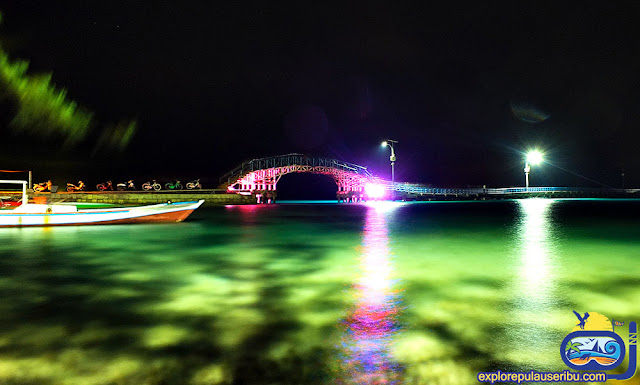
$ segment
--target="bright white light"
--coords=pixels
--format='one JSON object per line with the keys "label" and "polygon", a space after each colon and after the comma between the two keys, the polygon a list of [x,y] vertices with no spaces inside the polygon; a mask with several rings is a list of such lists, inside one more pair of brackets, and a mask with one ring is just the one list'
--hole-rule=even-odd
{"label": "bright white light", "polygon": [[526,159],[528,163],[533,164],[537,164],[543,161],[543,155],[540,151],[536,150],[532,151],[530,151],[527,155]]}
{"label": "bright white light", "polygon": [[381,144],[382,147],[386,147],[388,145],[387,141],[383,141]]}
{"label": "bright white light", "polygon": [[368,197],[373,199],[382,198],[385,194],[385,189],[384,185],[373,183],[367,183],[365,186],[365,191]]}

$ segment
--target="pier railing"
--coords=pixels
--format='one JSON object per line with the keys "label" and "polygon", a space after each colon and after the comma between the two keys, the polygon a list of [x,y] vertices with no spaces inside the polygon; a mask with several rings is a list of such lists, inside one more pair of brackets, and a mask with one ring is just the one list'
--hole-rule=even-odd
{"label": "pier railing", "polygon": [[472,188],[445,188],[431,187],[417,184],[403,183],[388,183],[387,188],[390,190],[402,193],[420,195],[454,195],[458,194],[467,195],[515,195],[519,194],[552,193],[561,193],[590,194],[599,195],[604,193],[625,195],[630,194],[640,194],[640,189],[622,189],[600,188],[566,187],[534,187],[482,188],[478,187]]}

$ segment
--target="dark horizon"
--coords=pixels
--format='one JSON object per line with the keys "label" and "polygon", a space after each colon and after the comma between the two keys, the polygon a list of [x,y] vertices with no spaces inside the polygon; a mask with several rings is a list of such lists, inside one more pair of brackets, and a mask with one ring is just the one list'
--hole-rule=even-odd
{"label": "dark horizon", "polygon": [[[0,168],[33,169],[36,181],[52,176],[69,181],[141,178],[205,178],[214,181],[244,160],[294,152],[335,158],[366,166],[377,176],[390,177],[389,150],[380,148],[380,142],[388,137],[397,140],[396,180],[443,186],[523,186],[523,151],[536,146],[544,150],[549,163],[532,168],[532,185],[623,187],[636,187],[640,186],[640,160],[636,154],[640,63],[636,40],[640,5],[629,2],[611,4],[562,2],[426,5],[401,7],[396,4],[279,4],[143,3],[113,2],[98,4],[75,1],[53,4],[25,1],[1,5],[0,42],[11,58],[29,60],[31,73],[52,72],[55,85],[68,90],[68,96],[94,113],[98,121],[138,120],[137,132],[124,151],[104,148],[94,153],[95,132],[75,147],[63,148],[59,138],[18,134],[5,126],[0,154]],[[1,104],[5,115],[10,107]]]}

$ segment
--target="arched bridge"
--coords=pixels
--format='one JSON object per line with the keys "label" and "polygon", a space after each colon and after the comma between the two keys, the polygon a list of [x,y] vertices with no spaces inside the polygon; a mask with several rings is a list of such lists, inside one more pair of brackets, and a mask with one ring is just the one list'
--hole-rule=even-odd
{"label": "arched bridge", "polygon": [[261,194],[269,198],[274,198],[278,182],[283,175],[294,173],[313,173],[327,175],[333,178],[338,187],[338,199],[349,200],[360,200],[364,198],[368,185],[373,185],[378,179],[369,172],[366,167],[334,159],[313,157],[296,153],[251,160],[243,163],[239,166],[225,175],[220,179],[221,187],[231,192],[250,194]]}

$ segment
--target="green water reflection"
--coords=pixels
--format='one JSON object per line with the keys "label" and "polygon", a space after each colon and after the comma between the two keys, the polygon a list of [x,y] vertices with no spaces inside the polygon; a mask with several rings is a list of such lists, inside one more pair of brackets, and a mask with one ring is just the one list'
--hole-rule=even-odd
{"label": "green water reflection", "polygon": [[640,226],[638,202],[625,202],[526,200],[509,202],[393,204],[239,206],[198,211],[190,221],[176,225],[146,225],[0,230],[0,384],[380,384],[473,384],[479,370],[563,370],[558,344],[577,322],[571,310],[595,311],[620,320],[640,320]]}

